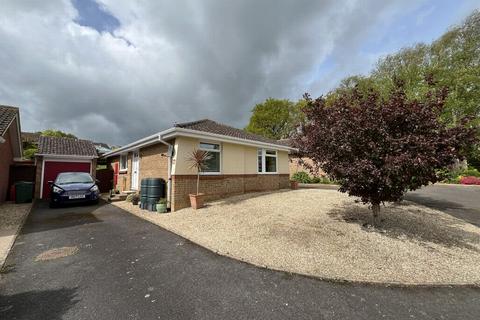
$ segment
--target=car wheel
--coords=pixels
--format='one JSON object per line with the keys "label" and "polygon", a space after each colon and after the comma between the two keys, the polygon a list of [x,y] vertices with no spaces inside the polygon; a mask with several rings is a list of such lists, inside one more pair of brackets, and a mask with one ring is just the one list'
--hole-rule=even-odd
{"label": "car wheel", "polygon": [[93,200],[91,203],[94,205],[98,205],[99,203],[99,199],[95,199],[97,200]]}

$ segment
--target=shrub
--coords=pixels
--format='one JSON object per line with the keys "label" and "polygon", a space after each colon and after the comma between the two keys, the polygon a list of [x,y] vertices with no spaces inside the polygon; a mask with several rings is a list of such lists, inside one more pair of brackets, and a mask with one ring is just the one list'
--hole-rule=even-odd
{"label": "shrub", "polygon": [[128,202],[132,202],[133,200],[133,198],[135,194],[131,193],[133,194],[130,194],[127,196],[125,201]]}
{"label": "shrub", "polygon": [[460,181],[461,184],[470,185],[480,185],[480,179],[479,177],[471,176],[467,176],[465,177],[461,177],[459,181]]}
{"label": "shrub", "polygon": [[480,177],[480,171],[475,168],[471,167],[470,167],[467,169],[463,170],[460,174],[460,175],[468,177]]}
{"label": "shrub", "polygon": [[297,173],[293,174],[292,179],[300,183],[312,183],[312,180],[308,174],[308,173],[301,171],[299,172],[295,172]]}
{"label": "shrub", "polygon": [[134,202],[138,202],[140,200],[140,196],[138,194],[134,193],[133,195],[132,193],[131,201]]}
{"label": "shrub", "polygon": [[311,183],[323,183],[322,178],[320,177],[314,177],[311,179]]}

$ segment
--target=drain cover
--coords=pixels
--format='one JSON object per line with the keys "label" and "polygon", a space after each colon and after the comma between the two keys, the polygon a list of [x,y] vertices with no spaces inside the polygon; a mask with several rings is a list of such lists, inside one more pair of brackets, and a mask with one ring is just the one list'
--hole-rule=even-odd
{"label": "drain cover", "polygon": [[69,256],[76,254],[78,251],[78,247],[74,246],[76,247],[66,247],[56,248],[45,251],[38,255],[35,259],[35,261],[45,261],[52,260]]}

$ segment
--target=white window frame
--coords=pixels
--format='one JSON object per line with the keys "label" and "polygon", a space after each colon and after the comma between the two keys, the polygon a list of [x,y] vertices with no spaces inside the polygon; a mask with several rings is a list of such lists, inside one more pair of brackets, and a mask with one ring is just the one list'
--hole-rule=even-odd
{"label": "white window frame", "polygon": [[[220,175],[222,171],[222,144],[218,142],[214,141],[209,141],[201,140],[198,145],[198,149],[202,151],[209,152],[215,152],[219,153],[219,171],[217,172],[200,172],[201,175]],[[201,147],[201,144],[207,144],[218,145],[220,149],[216,150],[209,149],[203,148]]]}
{"label": "white window frame", "polygon": [[[128,170],[128,154],[121,154],[119,160],[119,172],[127,172]],[[125,157],[125,166],[123,169],[122,166],[122,157]]]}
{"label": "white window frame", "polygon": [[[256,150],[258,151],[256,156],[257,160],[257,165],[256,163],[257,169],[257,173],[260,174],[278,174],[278,154],[277,150],[270,149],[264,148],[260,148]],[[272,157],[276,158],[275,164],[276,164],[275,172],[266,172],[266,157]],[[259,151],[261,151],[262,171],[259,171]],[[271,151],[275,152],[275,155],[266,154],[267,151]]]}

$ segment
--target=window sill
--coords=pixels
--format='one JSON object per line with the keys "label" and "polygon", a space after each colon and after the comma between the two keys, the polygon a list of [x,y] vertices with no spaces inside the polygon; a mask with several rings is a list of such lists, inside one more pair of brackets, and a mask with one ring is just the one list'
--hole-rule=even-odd
{"label": "window sill", "polygon": [[202,176],[206,175],[204,176],[213,175],[221,175],[221,173],[219,172],[201,172],[200,175]]}
{"label": "window sill", "polygon": [[277,172],[257,172],[257,174],[262,175],[269,175],[280,174]]}
{"label": "window sill", "polygon": [[124,170],[119,170],[119,173],[124,174],[122,173],[127,173],[128,171],[128,169],[122,169]]}

